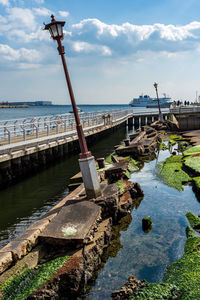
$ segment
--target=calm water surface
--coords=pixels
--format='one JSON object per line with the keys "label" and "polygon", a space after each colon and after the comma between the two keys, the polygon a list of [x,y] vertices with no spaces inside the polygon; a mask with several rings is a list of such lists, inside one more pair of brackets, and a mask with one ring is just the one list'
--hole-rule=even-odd
{"label": "calm water surface", "polygon": [[[167,150],[160,153],[158,159],[145,164],[143,169],[136,173],[132,174],[131,181],[140,183],[145,195],[139,206],[132,211],[132,218],[129,220],[130,224],[127,230],[120,232],[121,236],[115,243],[118,251],[114,252],[112,248],[108,250],[105,256],[110,256],[104,266],[100,271],[96,280],[91,283],[91,290],[85,296],[86,299],[110,299],[111,292],[124,284],[127,280],[129,276],[134,275],[139,279],[145,279],[150,282],[161,282],[167,265],[177,260],[183,255],[185,242],[186,238],[185,233],[185,229],[188,224],[185,215],[189,210],[198,215],[200,209],[200,205],[193,192],[191,186],[185,186],[184,191],[180,192],[163,184],[157,177],[155,172],[157,162],[165,159],[169,154]],[[152,230],[147,234],[142,231],[142,218],[150,216],[153,222]]]}

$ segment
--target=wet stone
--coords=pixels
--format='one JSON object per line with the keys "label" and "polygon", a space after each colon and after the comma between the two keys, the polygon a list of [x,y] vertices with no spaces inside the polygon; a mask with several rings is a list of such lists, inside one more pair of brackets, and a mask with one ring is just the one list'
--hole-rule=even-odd
{"label": "wet stone", "polygon": [[0,250],[0,256],[3,253],[7,252],[11,252],[13,257],[14,261],[16,261],[21,258],[25,255],[27,254],[27,253],[30,249],[30,241],[28,240],[22,240],[16,241],[18,240],[13,240],[13,241],[9,243],[4,247]]}
{"label": "wet stone", "polygon": [[6,270],[11,264],[13,260],[12,257],[12,253],[10,252],[6,252],[4,253],[0,253],[0,274]]}
{"label": "wet stone", "polygon": [[88,237],[92,234],[91,231],[95,228],[96,224],[100,218],[101,208],[95,204],[91,202],[87,201],[77,201],[73,200],[71,201],[67,201],[66,205],[62,208],[58,214],[40,235],[39,238],[42,242],[53,244],[54,246],[59,245],[64,246],[66,245],[70,247],[79,247],[88,242]]}

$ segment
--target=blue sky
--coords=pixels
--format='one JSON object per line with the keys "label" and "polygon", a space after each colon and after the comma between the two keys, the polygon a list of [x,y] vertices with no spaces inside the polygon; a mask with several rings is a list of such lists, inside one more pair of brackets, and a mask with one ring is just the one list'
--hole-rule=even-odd
{"label": "blue sky", "polygon": [[200,95],[200,0],[118,0],[100,0],[72,0],[0,0],[0,101],[19,101],[52,100],[54,104],[70,104],[68,92],[56,43],[50,39],[48,32],[42,31],[43,22],[48,23],[53,12],[57,20],[66,20],[64,44],[66,52],[66,57],[77,104],[115,104],[128,103],[132,98],[144,93],[155,96],[153,82],[158,81],[160,97],[163,93],[171,96],[173,100],[195,100],[197,90]]}

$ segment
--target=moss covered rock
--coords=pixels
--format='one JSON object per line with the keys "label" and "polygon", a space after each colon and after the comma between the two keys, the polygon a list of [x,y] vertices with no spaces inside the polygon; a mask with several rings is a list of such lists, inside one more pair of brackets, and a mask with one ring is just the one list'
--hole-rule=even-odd
{"label": "moss covered rock", "polygon": [[200,177],[193,177],[192,180],[194,184],[197,189],[200,189]]}
{"label": "moss covered rock", "polygon": [[182,192],[183,188],[182,184],[187,182],[191,180],[190,176],[185,172],[182,169],[182,164],[183,163],[179,162],[182,158],[181,156],[173,156],[169,158],[164,162],[158,165],[159,172],[158,173],[159,178],[165,183],[170,186],[173,187],[178,190]]}
{"label": "moss covered rock", "polygon": [[197,249],[200,243],[200,238],[198,237],[190,237],[186,240],[185,247],[185,254],[187,254],[191,253],[195,251],[197,251]]}
{"label": "moss covered rock", "polygon": [[68,260],[69,256],[64,256],[62,257],[58,257],[52,260],[45,263],[40,267],[37,269],[27,269],[23,274],[19,275],[15,275],[8,279],[7,281],[0,285],[0,292],[2,292],[3,296],[0,300],[20,300],[27,299],[28,296],[42,286],[42,284],[50,279],[52,275],[56,274],[57,270],[62,267],[64,263]]}
{"label": "moss covered rock", "polygon": [[196,173],[200,173],[200,157],[198,156],[194,157],[191,156],[187,157],[184,159],[184,165],[192,170]]}
{"label": "moss covered rock", "polygon": [[186,237],[189,238],[194,237],[194,230],[189,226],[187,226],[186,229]]}
{"label": "moss covered rock", "polygon": [[184,156],[188,155],[199,154],[200,154],[200,146],[198,145],[196,146],[194,146],[189,148],[183,152]]}
{"label": "moss covered rock", "polygon": [[164,282],[166,283],[175,284],[182,292],[181,298],[179,299],[185,300],[196,299],[200,299],[200,253],[198,250],[197,252],[193,252],[188,254],[184,254],[178,261],[172,264],[168,267],[164,277]]}
{"label": "moss covered rock", "polygon": [[160,283],[150,283],[146,285],[146,286],[139,290],[135,292],[133,296],[129,299],[132,300],[136,300],[134,299],[143,300],[163,299],[174,299],[178,298],[181,294],[181,289],[175,285],[174,284],[164,283],[158,284]]}
{"label": "moss covered rock", "polygon": [[189,222],[191,227],[195,229],[200,229],[200,218],[195,215],[191,212],[188,212],[186,215],[187,218]]}
{"label": "moss covered rock", "polygon": [[144,217],[142,220],[142,228],[144,232],[149,232],[152,228],[152,221],[150,217]]}

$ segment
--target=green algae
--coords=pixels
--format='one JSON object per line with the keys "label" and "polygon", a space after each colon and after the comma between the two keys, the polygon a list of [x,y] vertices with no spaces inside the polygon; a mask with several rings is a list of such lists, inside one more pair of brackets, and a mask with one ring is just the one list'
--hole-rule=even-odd
{"label": "green algae", "polygon": [[165,161],[165,163],[174,163],[178,162],[182,163],[183,156],[181,155],[175,155],[168,157]]}
{"label": "green algae", "polygon": [[[191,179],[189,175],[185,172],[182,169],[182,163],[178,162],[171,162],[169,159],[159,165],[158,169],[160,169],[158,173],[159,178],[166,184],[180,191],[184,190],[183,189],[182,183],[185,182],[183,183],[190,181]],[[172,160],[172,157],[170,158],[172,161],[178,159],[180,159],[180,157],[176,156],[174,156]]]}
{"label": "green algae", "polygon": [[114,183],[120,188],[120,193],[123,193],[125,189],[126,184],[122,183],[120,180]]}
{"label": "green algae", "polygon": [[169,145],[174,146],[177,142],[173,140],[170,140],[169,143]]}
{"label": "green algae", "polygon": [[172,140],[180,140],[180,136],[176,135],[171,135],[168,137]]}
{"label": "green algae", "polygon": [[189,222],[191,227],[195,229],[196,228],[200,228],[200,218],[195,215],[191,212],[188,212],[186,215],[187,218]]}
{"label": "green algae", "polygon": [[160,142],[159,145],[159,150],[165,150],[169,149],[169,146],[162,142]]}
{"label": "green algae", "polygon": [[132,300],[136,300],[134,299],[142,300],[165,299],[174,299],[178,298],[181,294],[181,292],[180,288],[173,284],[167,283],[148,283],[147,285],[134,293],[134,295],[129,299]]}
{"label": "green algae", "polygon": [[127,157],[128,161],[129,159],[128,169],[130,173],[131,173],[135,172],[139,170],[138,163],[139,165],[139,162],[130,157]]}
{"label": "green algae", "polygon": [[200,177],[193,177],[192,180],[196,188],[200,189]]}
{"label": "green algae", "polygon": [[200,262],[200,251],[196,251],[198,252],[186,253],[176,262],[167,267],[167,270],[164,277],[164,282],[167,283],[175,284],[177,286],[182,290],[182,294],[180,299],[184,300],[195,299],[199,299],[200,295],[200,266],[199,268]]}
{"label": "green algae", "polygon": [[110,163],[112,163],[112,159],[110,154],[109,156],[105,158],[105,162]]}
{"label": "green algae", "polygon": [[125,175],[126,178],[129,179],[130,179],[130,174],[129,170],[126,170]]}
{"label": "green algae", "polygon": [[0,300],[20,300],[27,299],[28,296],[42,286],[42,284],[49,280],[50,279],[52,275],[56,274],[57,270],[62,267],[69,257],[70,256],[65,256],[61,257],[58,257],[52,260],[45,263],[37,269],[28,269],[20,275],[15,275],[10,278],[2,284],[0,286],[0,290],[3,294],[3,296]]}
{"label": "green algae", "polygon": [[200,146],[198,145],[196,146],[194,146],[189,148],[183,152],[184,156],[196,154],[200,154]]}
{"label": "green algae", "polygon": [[194,237],[194,230],[189,226],[187,226],[186,229],[186,237],[189,238]]}
{"label": "green algae", "polygon": [[193,237],[195,236],[187,238],[185,245],[184,252],[185,250],[185,254],[187,254],[191,253],[195,251],[197,251],[198,246],[200,243],[200,237]]}
{"label": "green algae", "polygon": [[200,173],[200,157],[198,156],[194,157],[191,156],[187,157],[184,159],[184,165],[190,168],[190,169],[195,171],[196,172]]}

